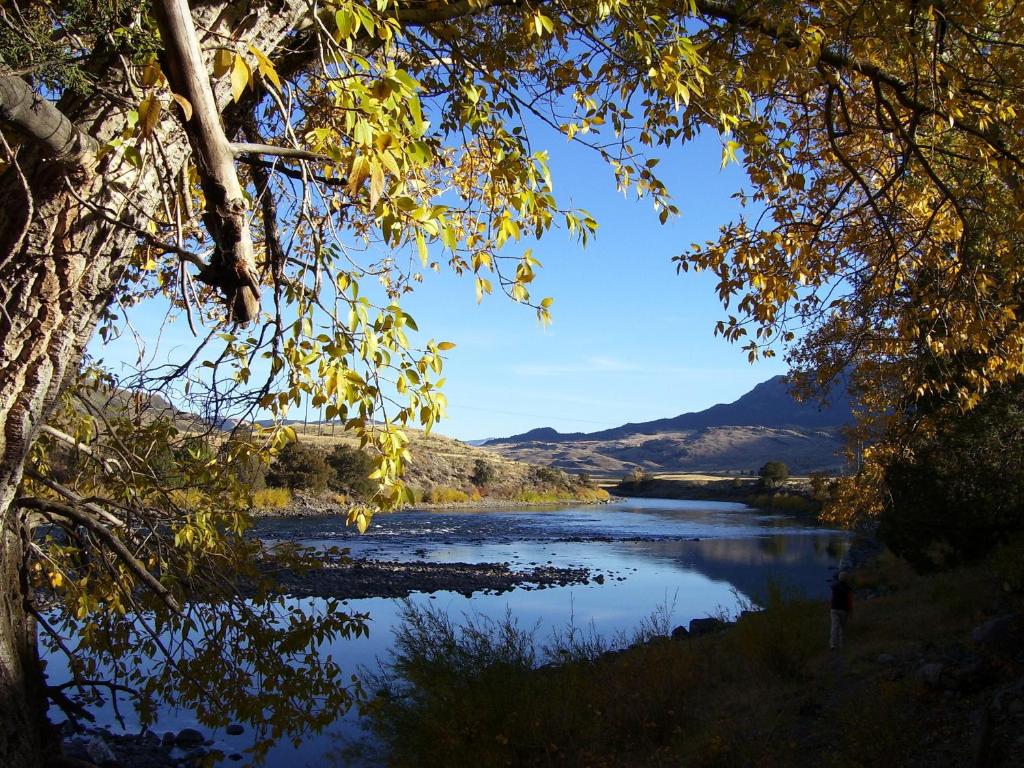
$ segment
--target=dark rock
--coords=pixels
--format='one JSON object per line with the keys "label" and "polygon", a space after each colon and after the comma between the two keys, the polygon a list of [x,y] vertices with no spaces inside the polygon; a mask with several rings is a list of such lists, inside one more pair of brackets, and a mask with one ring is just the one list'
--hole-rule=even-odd
{"label": "dark rock", "polygon": [[603,584],[605,583],[605,579],[604,575],[600,574],[598,574],[598,575],[594,577],[593,581],[598,584]]}
{"label": "dark rock", "polygon": [[722,630],[726,627],[726,622],[714,617],[700,618],[692,619],[689,624],[689,634],[692,636],[699,636]]}
{"label": "dark rock", "polygon": [[683,640],[689,637],[690,633],[685,626],[680,625],[674,628],[671,633],[671,638],[674,640]]}
{"label": "dark rock", "polygon": [[974,643],[984,649],[1000,655],[1012,655],[1018,653],[1024,641],[1024,622],[1019,614],[1009,614],[994,618],[974,628],[970,636]]}
{"label": "dark rock", "polygon": [[243,759],[243,755],[240,753],[233,753],[228,756],[229,760],[236,761],[240,761]]}
{"label": "dark rock", "polygon": [[199,746],[189,750],[183,755],[183,760],[190,763],[197,762],[209,754],[209,750],[203,746]]}
{"label": "dark rock", "polygon": [[945,670],[945,666],[941,663],[937,662],[931,662],[921,666],[918,671],[918,678],[928,686],[934,688],[938,688],[942,683],[943,674]]}
{"label": "dark rock", "polygon": [[227,735],[235,736],[240,735],[244,733],[244,728],[241,724],[234,723],[227,726],[226,731],[225,731]]}
{"label": "dark rock", "polygon": [[185,728],[179,731],[175,739],[175,744],[180,747],[188,749],[188,748],[201,746],[204,742],[205,738],[201,732],[192,728]]}
{"label": "dark rock", "polygon": [[972,659],[952,670],[952,676],[957,688],[963,691],[977,690],[987,684],[990,680],[990,671],[987,665],[979,659]]}
{"label": "dark rock", "polygon": [[877,657],[876,661],[880,664],[887,665],[892,664],[896,662],[896,657],[891,654],[886,653],[882,653]]}
{"label": "dark rock", "polygon": [[87,743],[85,749],[90,758],[96,765],[103,766],[114,766],[119,765],[117,758],[113,751],[102,736],[97,734],[92,736]]}

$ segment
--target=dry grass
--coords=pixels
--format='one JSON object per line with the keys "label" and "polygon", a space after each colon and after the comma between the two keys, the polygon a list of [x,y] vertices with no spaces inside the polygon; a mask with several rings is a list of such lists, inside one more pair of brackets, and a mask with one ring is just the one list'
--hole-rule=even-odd
{"label": "dry grass", "polygon": [[290,490],[286,488],[266,488],[255,492],[253,495],[253,507],[260,510],[279,509],[283,509],[291,503],[292,498],[292,494]]}

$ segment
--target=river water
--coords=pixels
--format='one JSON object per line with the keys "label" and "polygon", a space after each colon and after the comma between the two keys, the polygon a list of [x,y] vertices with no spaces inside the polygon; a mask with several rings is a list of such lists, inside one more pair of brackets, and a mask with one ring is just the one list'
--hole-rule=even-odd
{"label": "river water", "polygon": [[[266,539],[296,541],[315,546],[348,547],[354,556],[388,560],[481,563],[507,563],[516,571],[539,565],[585,568],[604,582],[545,588],[522,588],[501,594],[444,592],[411,595],[410,601],[447,611],[452,617],[475,616],[502,618],[510,611],[522,627],[537,627],[540,641],[570,626],[607,637],[629,632],[658,610],[671,610],[672,625],[687,624],[691,618],[735,613],[742,604],[762,598],[770,581],[780,584],[789,592],[825,599],[832,573],[849,543],[846,533],[809,526],[786,516],[759,514],[740,504],[702,501],[631,499],[593,506],[430,512],[411,511],[378,516],[362,537],[339,518],[288,518],[259,520],[255,532]],[[374,765],[373,748],[353,713],[324,733],[295,747],[289,743],[278,744],[269,755],[268,766]],[[378,659],[386,658],[402,604],[394,599],[366,598],[346,601],[346,610],[371,613],[370,637],[338,641],[322,651],[345,661],[346,671],[376,666]],[[198,726],[190,712],[163,712],[158,731]],[[246,735],[233,737],[217,732],[214,746],[228,754],[243,750],[250,743]],[[341,746],[363,744],[362,758]]]}

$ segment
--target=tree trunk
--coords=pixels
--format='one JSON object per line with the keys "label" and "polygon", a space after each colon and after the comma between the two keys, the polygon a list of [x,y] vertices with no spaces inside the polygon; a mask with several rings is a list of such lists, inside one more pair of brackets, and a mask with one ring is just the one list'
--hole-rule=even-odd
{"label": "tree trunk", "polygon": [[[163,151],[150,157],[141,171],[113,151],[97,164],[87,157],[75,168],[46,158],[35,148],[24,146],[18,156],[20,170],[12,165],[0,177],[0,309],[0,575],[0,766],[19,768],[42,765],[54,735],[46,717],[45,681],[37,660],[35,628],[27,610],[26,545],[30,535],[12,506],[32,442],[49,416],[65,382],[77,372],[84,351],[103,309],[110,303],[136,243],[136,232],[161,205],[156,169],[166,178],[176,178],[188,156],[188,140],[169,109],[158,128]],[[197,24],[216,40],[237,39],[241,51],[249,41],[270,56],[307,7],[298,0],[263,3],[205,3],[193,11]],[[128,126],[126,101],[104,100],[99,93],[119,93],[130,104],[133,97],[118,66],[110,66],[95,94],[87,99],[66,99],[60,110],[100,146],[121,134]],[[223,110],[230,100],[229,83],[219,82],[213,89],[218,109]]]}
{"label": "tree trunk", "polygon": [[24,569],[24,539],[28,531],[15,520],[12,512],[8,511],[4,517],[0,537],[0,766],[38,766],[55,745],[54,734],[45,717],[46,707],[45,685],[37,654],[33,622],[26,609],[27,574]]}

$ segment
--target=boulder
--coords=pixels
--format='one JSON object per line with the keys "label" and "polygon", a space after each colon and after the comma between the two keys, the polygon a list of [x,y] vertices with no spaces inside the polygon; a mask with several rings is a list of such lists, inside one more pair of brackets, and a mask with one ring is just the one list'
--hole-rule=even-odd
{"label": "boulder", "polygon": [[712,617],[700,618],[692,619],[689,624],[689,635],[695,637],[719,631],[726,627],[726,622],[718,618]]}
{"label": "boulder", "polygon": [[116,756],[103,737],[97,734],[91,737],[85,746],[85,750],[91,760],[98,766],[114,766],[119,764]]}
{"label": "boulder", "polygon": [[176,745],[185,749],[202,746],[205,742],[205,738],[201,732],[192,728],[184,728],[176,734],[175,741]]}
{"label": "boulder", "polygon": [[918,678],[929,687],[938,688],[942,683],[943,674],[945,670],[945,666],[939,662],[931,662],[921,666],[918,671]]}
{"label": "boulder", "polygon": [[241,724],[233,723],[228,725],[226,729],[226,735],[236,736],[244,733],[244,728]]}
{"label": "boulder", "polygon": [[1001,655],[1011,656],[1019,653],[1024,644],[1024,623],[1020,614],[1006,614],[992,619],[974,628],[971,633],[970,638],[978,646],[988,651]]}

